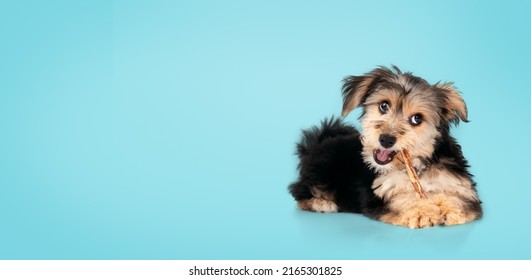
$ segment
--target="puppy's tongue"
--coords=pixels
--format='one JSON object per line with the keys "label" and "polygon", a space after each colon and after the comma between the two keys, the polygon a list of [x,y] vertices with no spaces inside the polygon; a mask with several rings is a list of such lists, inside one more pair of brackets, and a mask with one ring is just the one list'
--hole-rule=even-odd
{"label": "puppy's tongue", "polygon": [[381,162],[387,162],[390,156],[393,151],[389,150],[377,150],[376,153],[376,158]]}

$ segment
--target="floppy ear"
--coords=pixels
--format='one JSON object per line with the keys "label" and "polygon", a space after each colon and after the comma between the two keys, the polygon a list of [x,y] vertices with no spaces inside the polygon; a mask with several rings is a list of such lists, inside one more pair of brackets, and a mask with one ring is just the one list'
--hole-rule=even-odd
{"label": "floppy ear", "polygon": [[435,86],[443,91],[446,96],[446,104],[445,106],[448,112],[446,117],[448,121],[458,124],[460,119],[465,122],[468,122],[468,114],[466,105],[459,91],[454,87],[453,83],[444,83],[442,84],[436,84]]}
{"label": "floppy ear", "polygon": [[375,77],[371,75],[367,75],[365,76],[348,76],[343,80],[342,93],[344,102],[343,103],[342,116],[347,116],[352,110],[361,105],[361,104],[366,98],[368,91],[369,87],[375,79]]}
{"label": "floppy ear", "polygon": [[342,116],[346,116],[351,111],[357,107],[362,105],[370,94],[381,84],[386,81],[391,81],[396,80],[397,76],[402,74],[399,68],[393,65],[392,69],[387,67],[381,66],[362,76],[347,76],[343,81],[342,93],[344,101],[343,105]]}

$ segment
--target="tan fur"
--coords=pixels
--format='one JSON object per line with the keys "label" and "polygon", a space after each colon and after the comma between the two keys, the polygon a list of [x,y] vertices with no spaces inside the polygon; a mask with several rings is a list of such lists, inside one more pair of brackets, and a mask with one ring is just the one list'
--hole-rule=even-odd
{"label": "tan fur", "polygon": [[310,199],[297,201],[297,203],[298,207],[302,210],[312,211],[314,212],[333,213],[338,211],[338,206],[332,201],[324,199],[318,198],[314,198]]}
{"label": "tan fur", "polygon": [[[431,85],[418,77],[412,78],[411,73],[402,73],[396,66],[391,69],[380,67],[363,76],[351,76],[345,79],[343,90],[344,101],[342,115],[345,116],[356,107],[363,107],[363,116],[361,120],[362,132],[360,136],[363,145],[362,154],[364,161],[378,174],[372,186],[375,195],[383,200],[388,213],[375,218],[388,223],[413,228],[423,228],[438,225],[454,225],[469,222],[481,216],[481,210],[478,197],[471,178],[461,172],[453,174],[450,167],[454,164],[450,159],[441,158],[431,161],[436,148],[436,139],[447,138],[446,133],[450,122],[468,121],[466,105],[458,90],[450,83]],[[324,192],[322,186],[313,186],[310,190],[314,198],[298,201],[298,207],[304,210],[320,212],[338,212],[334,193]],[[404,162],[397,156],[390,162],[381,162],[382,153],[386,152],[391,157],[406,149],[412,159],[413,166],[426,195],[423,199],[415,190],[405,170]],[[420,115],[423,121],[419,124],[410,122],[414,115]],[[379,108],[384,101],[388,106]],[[380,144],[380,135],[385,135],[382,139]],[[375,155],[381,159],[375,161]]]}
{"label": "tan fur", "polygon": [[391,213],[383,216],[380,220],[396,225],[400,225],[412,228],[419,228],[441,224],[448,225],[453,225],[465,223],[473,220],[477,217],[475,213],[467,213],[464,202],[469,200],[476,201],[478,200],[476,192],[472,189],[471,182],[465,178],[459,178],[445,170],[440,169],[436,167],[432,167],[421,173],[420,181],[427,195],[427,199],[422,199],[412,186],[407,175],[403,170],[395,170],[386,174],[385,176],[380,176],[374,181],[373,188],[376,188],[374,193],[388,202]]}
{"label": "tan fur", "polygon": [[462,199],[458,195],[446,194],[440,194],[432,197],[431,200],[434,201],[441,211],[442,217],[441,223],[445,225],[454,225],[461,224],[472,221],[477,218],[476,214],[472,212],[467,212],[462,203]]}
{"label": "tan fur", "polygon": [[442,84],[437,84],[436,86],[446,91],[446,93],[448,96],[448,102],[446,106],[450,113],[450,115],[446,117],[448,121],[457,121],[459,117],[462,120],[466,122],[468,121],[468,117],[466,104],[458,90],[454,87],[452,83],[446,83]]}
{"label": "tan fur", "polygon": [[344,104],[342,112],[342,115],[345,116],[351,111],[355,108],[359,106],[361,101],[362,95],[362,93],[367,91],[367,89],[370,84],[374,79],[375,78],[371,76],[367,76],[361,81],[356,90],[357,91],[352,94],[352,98],[349,101]]}
{"label": "tan fur", "polygon": [[401,195],[394,200],[391,207],[396,209],[387,214],[380,217],[380,220],[389,223],[396,225],[399,225],[411,228],[423,228],[438,225],[441,223],[442,215],[440,208],[429,199],[422,199],[409,195]]}
{"label": "tan fur", "polygon": [[434,166],[426,170],[422,177],[423,178],[421,182],[427,192],[436,193],[447,193],[452,194],[458,196],[467,200],[478,201],[477,193],[473,190],[472,185],[469,179],[459,177],[451,173],[447,170]]}
{"label": "tan fur", "polygon": [[[413,158],[424,157],[430,157],[434,150],[435,138],[440,135],[435,126],[439,123],[438,117],[433,115],[436,104],[431,102],[425,101],[423,97],[416,95],[409,96],[403,100],[399,99],[399,94],[392,90],[382,90],[370,96],[366,101],[365,116],[361,121],[363,129],[364,146],[363,155],[367,162],[379,171],[385,173],[395,169],[401,165],[397,159],[390,164],[384,166],[380,166],[373,161],[372,155],[374,150],[380,146],[379,141],[379,136],[384,133],[397,137],[397,141],[393,149],[398,150],[407,149]],[[414,127],[410,125],[409,120],[411,116],[419,113],[423,115],[424,120],[421,125]],[[379,104],[384,101],[390,102],[390,111],[383,115],[379,110]]]}
{"label": "tan fur", "polygon": [[[363,129],[362,135],[364,146],[362,154],[366,162],[379,173],[373,184],[374,193],[385,200],[391,212],[380,217],[382,221],[411,228],[420,228],[438,225],[453,225],[468,222],[476,218],[476,213],[467,213],[465,204],[469,201],[478,201],[477,194],[472,186],[470,179],[459,177],[440,166],[424,166],[419,157],[429,158],[433,154],[435,147],[435,138],[440,136],[436,127],[443,121],[447,122],[456,118],[467,120],[466,107],[459,93],[449,84],[438,85],[448,93],[446,105],[450,115],[445,121],[436,113],[439,105],[433,100],[427,97],[420,92],[413,92],[405,96],[392,89],[381,90],[374,93],[365,100],[365,115],[361,122]],[[413,164],[419,175],[420,182],[428,198],[422,199],[413,187],[405,170],[403,162],[397,157],[390,163],[386,165],[378,165],[373,158],[373,151],[381,147],[378,140],[381,134],[389,134],[398,138],[392,150],[399,151],[406,148],[414,159]],[[423,124],[413,127],[409,122],[410,117],[420,113],[423,117]],[[389,103],[389,111],[384,114],[380,113],[379,104],[385,101]]]}
{"label": "tan fur", "polygon": [[464,208],[459,197],[453,194],[441,193],[429,196],[425,199],[419,198],[418,195],[411,193],[401,193],[392,198],[391,203],[389,203],[390,213],[383,215],[380,220],[391,224],[403,226],[411,228],[423,228],[438,225],[453,225],[462,224],[474,220],[477,216],[473,213],[467,213]]}
{"label": "tan fur", "polygon": [[[478,201],[477,194],[472,188],[471,182],[467,179],[458,177],[443,169],[433,165],[420,174],[419,178],[424,190],[428,194],[435,194],[446,193],[456,195],[467,200]],[[397,169],[387,173],[385,176],[380,176],[373,182],[374,193],[378,196],[385,199],[390,199],[395,195],[401,193],[414,193],[415,191],[411,184],[409,178],[403,169]]]}

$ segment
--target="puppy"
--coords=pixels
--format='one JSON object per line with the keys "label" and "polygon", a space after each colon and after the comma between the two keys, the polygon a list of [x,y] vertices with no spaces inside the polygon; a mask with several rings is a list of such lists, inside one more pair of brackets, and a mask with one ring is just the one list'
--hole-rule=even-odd
{"label": "puppy", "polygon": [[[482,217],[482,208],[468,164],[462,153],[460,146],[450,134],[451,124],[457,125],[461,121],[467,122],[467,107],[460,94],[451,83],[439,83],[432,85],[423,79],[408,72],[403,73],[395,65],[391,68],[380,67],[362,76],[345,77],[342,92],[344,101],[342,115],[346,116],[356,107],[362,107],[360,119],[362,132],[338,119],[324,120],[320,126],[303,131],[302,139],[297,145],[297,153],[300,159],[298,181],[288,186],[300,209],[318,212],[348,212],[361,213],[371,218],[395,225],[413,228],[422,228],[440,225],[453,225],[466,223]],[[412,186],[401,158],[397,154],[404,149],[408,151],[427,197],[422,199]]]}

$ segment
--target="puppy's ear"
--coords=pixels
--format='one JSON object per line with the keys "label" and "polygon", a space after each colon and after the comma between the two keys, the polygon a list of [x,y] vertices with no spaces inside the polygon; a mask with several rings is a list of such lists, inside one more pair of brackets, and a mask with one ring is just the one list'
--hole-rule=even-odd
{"label": "puppy's ear", "polygon": [[448,121],[458,124],[460,119],[461,120],[468,123],[468,114],[466,105],[459,91],[454,87],[453,83],[444,83],[442,84],[435,84],[436,87],[442,90],[446,97],[446,102],[445,107],[448,112],[446,117]]}
{"label": "puppy's ear", "polygon": [[371,75],[364,76],[347,76],[343,81],[342,91],[343,99],[343,103],[342,116],[347,116],[352,110],[361,105],[362,102],[366,99],[369,87],[375,79],[375,77]]}
{"label": "puppy's ear", "polygon": [[362,105],[370,94],[386,81],[395,81],[402,73],[399,68],[393,65],[392,68],[381,66],[362,76],[347,76],[343,81],[342,93],[344,101],[343,105],[342,116],[346,116],[351,111],[357,107]]}

